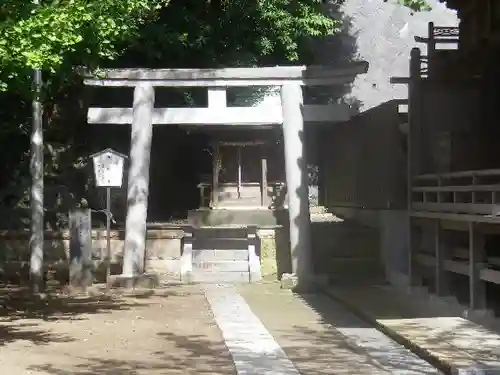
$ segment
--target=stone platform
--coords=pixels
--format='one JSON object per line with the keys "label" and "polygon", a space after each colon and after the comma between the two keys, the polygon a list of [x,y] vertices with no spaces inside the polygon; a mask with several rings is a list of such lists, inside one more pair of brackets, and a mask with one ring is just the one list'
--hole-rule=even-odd
{"label": "stone platform", "polygon": [[261,227],[275,227],[285,225],[288,223],[288,212],[284,210],[254,209],[207,209],[192,210],[188,212],[188,221],[190,225],[197,226],[213,226],[236,225],[249,225]]}
{"label": "stone platform", "polygon": [[381,330],[444,370],[456,374],[472,374],[493,375],[500,374],[500,330],[490,324],[477,324],[466,318],[467,314],[472,314],[465,310],[458,312],[445,299],[422,294],[418,294],[416,290],[409,292],[401,290],[388,286],[377,286],[355,287],[330,287],[326,293],[366,321],[377,326]]}

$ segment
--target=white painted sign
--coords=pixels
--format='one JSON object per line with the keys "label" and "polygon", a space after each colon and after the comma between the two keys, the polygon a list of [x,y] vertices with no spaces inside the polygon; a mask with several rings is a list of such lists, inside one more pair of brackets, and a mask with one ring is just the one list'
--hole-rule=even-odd
{"label": "white painted sign", "polygon": [[118,153],[110,149],[107,149],[92,156],[93,160],[96,183],[96,187],[121,187],[123,180],[123,173],[125,156]]}

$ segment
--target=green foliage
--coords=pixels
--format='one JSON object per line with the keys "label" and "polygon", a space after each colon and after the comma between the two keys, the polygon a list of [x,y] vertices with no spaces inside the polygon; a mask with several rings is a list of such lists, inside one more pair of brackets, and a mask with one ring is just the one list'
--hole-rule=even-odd
{"label": "green foliage", "polygon": [[431,10],[431,8],[429,4],[428,4],[426,0],[398,0],[399,3],[415,11],[427,11]]}
{"label": "green foliage", "polygon": [[[229,56],[237,65],[257,62],[261,56],[283,56],[286,60],[297,61],[302,51],[301,43],[304,37],[318,37],[334,34],[337,24],[322,13],[322,0],[130,0],[39,0],[39,4],[25,0],[3,0],[0,6],[0,88],[6,89],[8,82],[25,84],[32,68],[40,68],[53,73],[66,71],[76,64],[94,67],[107,60],[114,60],[131,48],[149,57],[165,62],[165,50],[158,50],[158,46],[176,50],[177,55],[184,54],[180,49],[203,52],[203,58],[211,54],[211,65],[220,65],[221,53],[233,52]],[[396,0],[414,10],[426,10],[428,6],[425,0]],[[162,22],[156,22],[161,13]]]}
{"label": "green foliage", "polygon": [[141,25],[153,19],[159,10],[167,4],[167,0],[44,0],[39,4],[23,0],[4,0],[0,6],[0,67],[4,88],[7,82],[22,79],[26,74],[28,69],[39,68],[53,72],[60,70],[67,63],[79,63],[94,67],[102,57],[108,59],[117,57],[116,44],[136,36]]}
{"label": "green foliage", "polygon": [[297,62],[305,53],[307,37],[331,35],[337,31],[337,23],[322,13],[322,2],[318,0],[260,0],[256,1],[240,0],[223,1],[219,0],[202,1],[198,0],[172,0],[167,7],[160,12],[158,19],[142,28],[140,35],[134,42],[123,47],[126,52],[123,58],[116,62],[115,66],[181,67],[204,68],[227,66],[251,66],[257,64],[285,64],[291,61]]}

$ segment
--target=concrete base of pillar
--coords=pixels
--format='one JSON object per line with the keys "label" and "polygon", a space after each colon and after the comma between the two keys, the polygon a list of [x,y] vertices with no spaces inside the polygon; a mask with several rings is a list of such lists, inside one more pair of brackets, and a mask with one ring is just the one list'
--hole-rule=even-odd
{"label": "concrete base of pillar", "polygon": [[192,283],[193,278],[192,276],[192,272],[188,271],[181,273],[181,282],[184,284],[188,284]]}
{"label": "concrete base of pillar", "polygon": [[300,280],[295,274],[286,274],[286,273],[282,275],[281,282],[281,289],[286,289],[291,290],[296,293],[314,293],[320,290],[328,285],[328,276],[324,275],[313,275],[305,279]]}
{"label": "concrete base of pillar", "polygon": [[296,275],[287,273],[284,273],[281,278],[281,289],[293,290],[298,284],[298,279]]}
{"label": "concrete base of pillar", "polygon": [[262,276],[260,270],[259,271],[251,272],[250,275],[250,282],[253,283],[259,282],[262,281]]}
{"label": "concrete base of pillar", "polygon": [[110,276],[108,283],[108,287],[113,288],[123,288],[127,289],[142,288],[152,289],[158,287],[160,283],[160,277],[156,274],[141,274],[143,275],[131,276],[122,275]]}

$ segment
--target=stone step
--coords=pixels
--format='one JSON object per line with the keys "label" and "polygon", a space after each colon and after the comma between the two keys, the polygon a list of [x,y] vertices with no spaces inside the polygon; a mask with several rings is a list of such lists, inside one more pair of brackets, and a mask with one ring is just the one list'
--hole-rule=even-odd
{"label": "stone step", "polygon": [[274,226],[279,222],[287,220],[287,212],[283,210],[274,211],[270,210],[260,210],[216,209],[201,209],[197,210],[189,211],[188,216],[188,220],[191,225],[199,226],[202,225],[241,225]]}
{"label": "stone step", "polygon": [[193,249],[203,249],[226,250],[244,250],[248,248],[248,243],[247,239],[227,238],[195,238],[193,245]]}
{"label": "stone step", "polygon": [[193,269],[192,276],[192,281],[196,283],[250,283],[250,272],[233,272],[205,271],[201,271]]}
{"label": "stone step", "polygon": [[236,226],[232,227],[224,226],[214,226],[212,227],[206,227],[196,228],[194,234],[195,239],[216,239],[220,238],[241,239],[247,239],[247,228],[243,226]]}
{"label": "stone step", "polygon": [[313,214],[323,214],[328,212],[327,208],[323,206],[310,206],[310,213]]}
{"label": "stone step", "polygon": [[201,249],[192,250],[193,262],[206,261],[210,261],[241,260],[248,261],[249,256],[247,250],[223,250]]}
{"label": "stone step", "polygon": [[232,260],[220,261],[222,260],[217,260],[213,261],[193,261],[193,272],[200,271],[228,272],[249,272],[249,266],[248,261]]}

